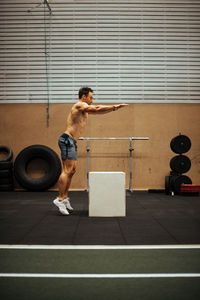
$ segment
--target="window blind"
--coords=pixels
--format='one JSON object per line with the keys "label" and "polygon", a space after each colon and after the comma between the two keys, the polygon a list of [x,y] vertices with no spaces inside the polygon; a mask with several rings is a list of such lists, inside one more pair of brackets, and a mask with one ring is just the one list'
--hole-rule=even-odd
{"label": "window blind", "polygon": [[46,6],[40,0],[0,0],[0,7],[1,47],[0,45],[1,68],[0,103],[46,103],[49,99],[50,103],[71,103],[76,101],[79,88],[83,86],[90,86],[94,91],[95,103],[116,103],[120,102],[133,103],[200,103],[200,0],[128,0],[122,1],[112,0],[84,0],[80,1],[54,0],[49,0],[49,4],[52,10],[51,16]]}

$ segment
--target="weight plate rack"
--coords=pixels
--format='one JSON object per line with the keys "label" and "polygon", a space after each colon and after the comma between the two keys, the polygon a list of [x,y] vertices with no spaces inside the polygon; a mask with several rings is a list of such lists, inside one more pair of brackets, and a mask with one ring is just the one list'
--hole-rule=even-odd
{"label": "weight plate rack", "polygon": [[184,135],[180,134],[172,139],[170,143],[170,147],[172,151],[178,155],[174,156],[170,161],[170,169],[171,167],[170,175],[165,177],[165,192],[168,196],[170,194],[172,195],[181,193],[181,188],[182,184],[192,184],[192,180],[187,176],[183,174],[189,171],[191,167],[191,160],[187,156],[182,154],[189,152],[188,151],[190,150],[191,146],[191,142],[190,138],[185,135]]}

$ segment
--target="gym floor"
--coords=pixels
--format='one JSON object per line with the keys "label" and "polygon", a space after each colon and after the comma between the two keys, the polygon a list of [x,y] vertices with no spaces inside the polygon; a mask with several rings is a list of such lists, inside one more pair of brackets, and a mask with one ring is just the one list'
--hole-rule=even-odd
{"label": "gym floor", "polygon": [[79,300],[93,299],[106,300],[114,299],[119,300],[125,299],[148,300],[195,300],[200,299],[200,266],[198,262],[200,254],[200,247],[160,247],[156,248],[144,247],[118,248],[113,249],[109,246],[102,248],[81,248],[55,247],[57,246],[35,247],[28,246],[21,248],[14,247],[6,248],[0,247],[0,261],[1,265],[0,282],[0,295],[1,299],[12,300],[14,299],[19,300],[25,299],[36,300],[72,299]]}
{"label": "gym floor", "polygon": [[127,208],[127,216],[123,218],[88,218],[88,192],[70,192],[71,200],[74,210],[70,216],[62,216],[52,202],[58,193],[52,192],[35,193],[29,192],[1,192],[0,197],[0,267],[0,298],[8,300],[35,299],[41,300],[66,299],[105,299],[168,300],[196,300],[200,298],[200,196],[170,196],[145,192],[127,192],[126,198]]}
{"label": "gym floor", "polygon": [[78,191],[70,192],[71,203],[75,210],[68,216],[62,216],[52,202],[57,195],[57,192],[27,192],[0,192],[0,244],[25,244],[30,245],[34,244],[47,245],[141,245],[200,244],[200,196],[169,196],[162,193],[134,192],[133,193],[127,192],[126,197],[127,210],[126,217],[106,218],[88,217],[88,196],[87,192]]}

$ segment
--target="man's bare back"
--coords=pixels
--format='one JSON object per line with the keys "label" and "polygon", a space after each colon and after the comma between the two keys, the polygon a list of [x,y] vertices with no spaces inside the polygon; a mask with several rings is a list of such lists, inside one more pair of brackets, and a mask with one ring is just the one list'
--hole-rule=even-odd
{"label": "man's bare back", "polygon": [[69,115],[67,119],[67,124],[65,133],[69,135],[77,141],[82,134],[85,128],[87,122],[88,116],[88,114],[104,114],[109,112],[114,111],[122,107],[127,106],[127,104],[111,105],[91,105],[93,101],[93,93],[89,92],[88,96],[84,96],[75,104],[73,106]]}

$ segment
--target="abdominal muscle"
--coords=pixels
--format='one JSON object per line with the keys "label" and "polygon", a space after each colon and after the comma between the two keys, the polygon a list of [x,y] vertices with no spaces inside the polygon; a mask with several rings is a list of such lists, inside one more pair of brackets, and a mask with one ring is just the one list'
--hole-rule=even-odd
{"label": "abdominal muscle", "polygon": [[73,139],[78,140],[79,138],[82,134],[83,130],[79,130],[81,129],[76,127],[78,126],[72,126],[74,127],[68,126],[65,132],[65,133],[72,137]]}

